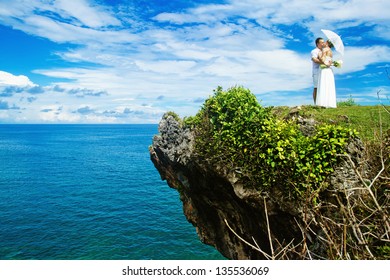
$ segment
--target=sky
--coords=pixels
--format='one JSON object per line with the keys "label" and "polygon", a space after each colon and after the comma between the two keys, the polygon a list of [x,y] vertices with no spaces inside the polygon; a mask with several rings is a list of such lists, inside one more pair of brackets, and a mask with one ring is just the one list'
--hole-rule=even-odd
{"label": "sky", "polygon": [[313,104],[310,52],[315,46],[316,37],[325,37],[321,29],[332,30],[341,36],[345,46],[344,57],[335,52],[335,59],[343,59],[343,68],[334,69],[338,102],[352,98],[361,105],[374,105],[380,102],[390,103],[390,1],[384,0],[299,0],[210,0],[71,0],[0,0],[0,123],[118,123],[158,123],[164,112],[173,111],[182,117],[195,115],[205,101],[219,85],[226,89],[235,86],[242,86],[251,90],[263,106],[292,106]]}

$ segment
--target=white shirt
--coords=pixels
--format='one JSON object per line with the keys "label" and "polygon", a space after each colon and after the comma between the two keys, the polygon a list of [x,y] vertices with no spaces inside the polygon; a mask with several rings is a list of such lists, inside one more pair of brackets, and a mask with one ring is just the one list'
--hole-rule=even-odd
{"label": "white shirt", "polygon": [[[316,48],[311,51],[311,58],[318,58],[319,54],[322,51],[318,48]],[[316,63],[312,60],[312,70],[313,74],[317,74],[319,70],[320,65]]]}

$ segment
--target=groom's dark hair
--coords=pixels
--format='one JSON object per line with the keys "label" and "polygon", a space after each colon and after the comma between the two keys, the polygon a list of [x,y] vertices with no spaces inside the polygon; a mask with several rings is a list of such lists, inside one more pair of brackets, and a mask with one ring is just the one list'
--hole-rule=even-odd
{"label": "groom's dark hair", "polygon": [[324,39],[322,37],[318,37],[315,41],[316,47],[317,45],[321,39],[322,40]]}

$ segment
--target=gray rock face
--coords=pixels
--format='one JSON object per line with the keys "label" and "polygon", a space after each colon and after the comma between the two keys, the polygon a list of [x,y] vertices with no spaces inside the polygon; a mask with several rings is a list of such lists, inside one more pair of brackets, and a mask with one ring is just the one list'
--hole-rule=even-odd
{"label": "gray rock face", "polygon": [[[167,181],[168,185],[179,191],[185,217],[196,227],[198,235],[202,242],[213,246],[229,259],[265,259],[266,255],[254,247],[259,247],[264,252],[269,255],[275,254],[288,244],[296,249],[287,252],[289,258],[298,258],[296,254],[305,250],[301,240],[305,239],[305,246],[310,246],[316,254],[321,255],[327,249],[315,236],[321,236],[321,230],[317,228],[313,213],[306,209],[301,202],[285,198],[282,194],[282,188],[276,187],[267,192],[261,192],[246,185],[244,180],[235,170],[228,170],[222,166],[212,168],[198,158],[194,152],[194,134],[188,129],[184,128],[172,116],[165,114],[159,125],[159,134],[154,137],[150,151],[151,159],[158,170],[162,179]],[[337,188],[344,189],[348,186],[352,187],[357,178],[350,172],[351,166],[347,158],[330,179],[332,193],[337,192]],[[351,143],[349,149],[354,162],[358,162],[362,147],[361,143]],[[312,132],[313,123],[309,121],[301,121],[303,126],[309,124],[308,135]],[[310,223],[310,230],[301,230]],[[274,244],[270,247],[270,238]],[[249,246],[244,240],[254,245]]]}
{"label": "gray rock face", "polygon": [[185,165],[188,161],[192,153],[193,147],[194,138],[191,132],[187,129],[183,129],[179,123],[175,120],[173,116],[166,114],[162,119],[159,124],[159,130],[160,134],[156,135],[153,140],[153,147],[154,147],[163,154],[164,154],[171,163],[180,163]]}
{"label": "gray rock face", "polygon": [[330,181],[332,188],[342,191],[359,187],[361,183],[361,180],[356,173],[355,168],[359,167],[359,171],[362,176],[366,177],[365,174],[368,173],[368,166],[364,164],[362,156],[364,152],[364,147],[362,141],[359,139],[355,139],[349,143],[347,149],[347,155],[343,156],[342,162],[335,169],[334,173],[330,177]]}

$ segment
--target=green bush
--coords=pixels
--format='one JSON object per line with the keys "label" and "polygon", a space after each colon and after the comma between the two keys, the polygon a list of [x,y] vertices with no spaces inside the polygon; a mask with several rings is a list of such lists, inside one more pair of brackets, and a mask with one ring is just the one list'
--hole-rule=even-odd
{"label": "green bush", "polygon": [[165,113],[165,115],[170,116],[171,116],[180,124],[182,124],[182,121],[178,114],[176,114],[176,113],[172,111],[169,111]]}
{"label": "green bush", "polygon": [[356,132],[339,126],[325,125],[317,127],[317,133],[311,137],[304,136],[295,123],[278,119],[273,115],[270,108],[266,108],[261,106],[254,95],[249,90],[242,87],[234,87],[224,91],[220,86],[214,91],[214,95],[207,99],[198,114],[185,120],[185,124],[192,127],[196,134],[196,150],[199,156],[213,165],[223,166],[229,169],[234,168],[259,189],[265,189],[277,185],[285,188],[288,193],[301,197],[308,187],[314,190],[319,188],[321,184],[333,170],[333,166],[337,163],[338,159],[336,155],[344,153],[347,142],[355,136]]}
{"label": "green bush", "polygon": [[347,100],[343,101],[341,101],[337,102],[337,106],[340,107],[345,107],[358,106],[357,102],[351,97],[353,96],[350,96]]}

